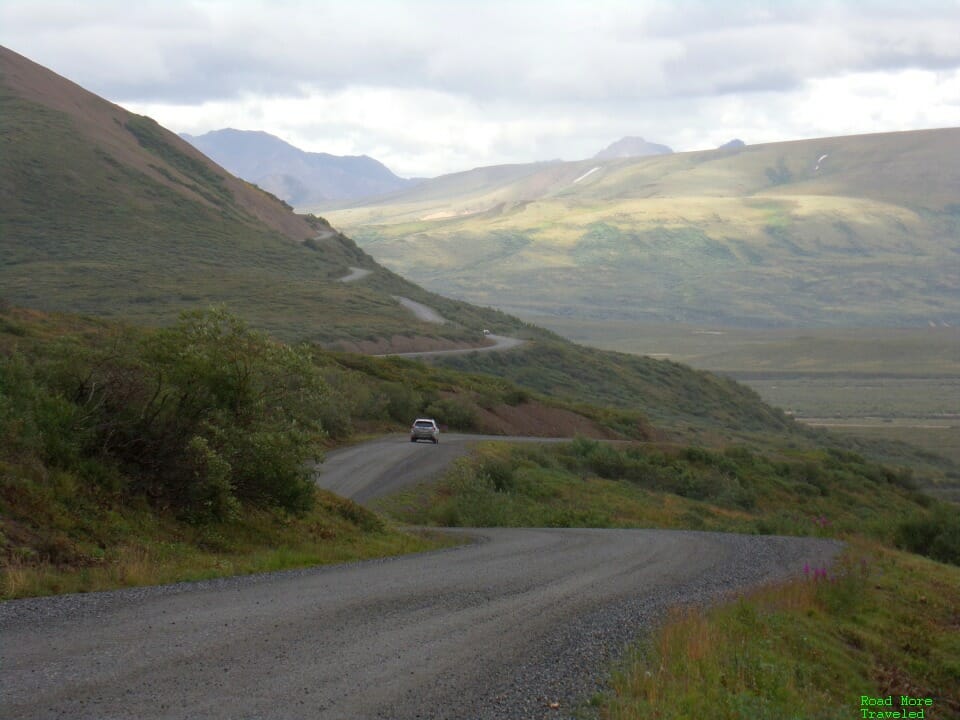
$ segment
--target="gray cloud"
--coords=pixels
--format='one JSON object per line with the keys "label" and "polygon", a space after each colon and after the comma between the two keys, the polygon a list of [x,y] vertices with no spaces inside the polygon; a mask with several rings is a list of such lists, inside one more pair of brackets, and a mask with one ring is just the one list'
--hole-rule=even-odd
{"label": "gray cloud", "polygon": [[[901,74],[920,69],[952,77],[960,67],[960,4],[955,0],[762,2],[758,1],[576,0],[457,0],[194,1],[188,0],[53,2],[45,0],[1,0],[0,42],[111,100],[154,112],[177,130],[199,132],[225,125],[263,129],[321,150],[391,155],[410,174],[428,174],[461,164],[588,156],[623,134],[637,134],[684,149],[722,142],[737,134],[749,142],[859,130],[906,129],[914,122],[942,124],[956,117],[956,81],[930,86],[926,97],[905,108],[892,84]],[[883,72],[882,81],[833,86],[832,81]],[[900,79],[897,89],[917,85]],[[843,104],[856,95],[859,105]]]}
{"label": "gray cloud", "polygon": [[668,96],[792,89],[810,77],[849,71],[914,67],[938,69],[960,67],[960,43],[955,42],[960,15],[957,3],[757,3],[737,2],[625,3],[517,2],[453,3],[436,0],[332,2],[228,3],[117,3],[104,1],[87,3],[5,2],[1,12],[3,42],[59,69],[99,92],[119,101],[162,100],[187,103],[253,93],[276,96],[301,93],[310,87],[334,89],[351,85],[427,87],[484,99],[513,98],[612,100],[629,93]]}

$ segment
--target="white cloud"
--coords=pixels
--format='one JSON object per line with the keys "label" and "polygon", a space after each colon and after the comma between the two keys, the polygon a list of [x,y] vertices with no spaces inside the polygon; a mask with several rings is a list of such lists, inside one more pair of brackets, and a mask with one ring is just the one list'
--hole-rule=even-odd
{"label": "white cloud", "polygon": [[97,0],[83,3],[5,0],[0,5],[0,42],[107,97],[178,130],[196,134],[226,126],[266,130],[308,150],[373,155],[402,175],[430,175],[484,164],[537,159],[587,157],[624,134],[641,135],[681,150],[708,147],[737,136],[748,142],[957,124],[960,6],[956,1],[759,3],[736,0],[725,2],[502,0],[458,0],[197,1],[125,3]]}

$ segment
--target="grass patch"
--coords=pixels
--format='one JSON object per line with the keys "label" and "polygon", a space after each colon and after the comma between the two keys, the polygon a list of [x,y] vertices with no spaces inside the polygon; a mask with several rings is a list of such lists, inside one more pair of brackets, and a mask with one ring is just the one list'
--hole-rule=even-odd
{"label": "grass patch", "polygon": [[744,432],[795,433],[802,436],[803,430],[780,411],[764,404],[755,392],[731,380],[667,361],[590,349],[548,337],[538,339],[507,353],[482,353],[437,358],[435,364],[465,372],[494,375],[537,392],[573,403],[596,403],[618,408],[638,409],[657,423],[675,428],[691,427],[721,431],[736,428]]}
{"label": "grass patch", "polygon": [[865,536],[893,545],[901,521],[934,519],[939,502],[914,490],[912,475],[909,470],[892,470],[845,451],[788,452],[777,455],[761,454],[736,446],[721,450],[658,444],[613,445],[580,438],[574,442],[548,445],[485,443],[470,456],[460,460],[440,482],[385,499],[380,507],[405,522],[433,526],[594,527],[653,527],[847,538]]}
{"label": "grass patch", "polygon": [[457,542],[442,535],[405,532],[351,502],[318,490],[313,508],[299,517],[276,511],[246,509],[231,521],[195,526],[149,508],[119,502],[97,493],[83,492],[69,496],[34,491],[33,506],[38,509],[29,518],[16,516],[5,501],[0,526],[0,599],[95,591],[267,572],[397,555],[453,545]]}
{"label": "grass patch", "polygon": [[[845,720],[863,717],[862,710],[926,710],[926,718],[960,718],[960,636],[957,632],[956,608],[960,606],[960,570],[861,541],[849,546],[837,564],[829,570],[811,569],[806,577],[755,591],[732,603],[704,611],[699,609],[677,610],[651,639],[638,648],[615,676],[609,694],[595,700],[600,718],[615,720],[656,717],[665,720],[700,717],[736,720],[747,717],[756,719],[813,718]],[[892,708],[864,705],[861,697],[892,699]],[[902,694],[931,705],[900,706]]]}

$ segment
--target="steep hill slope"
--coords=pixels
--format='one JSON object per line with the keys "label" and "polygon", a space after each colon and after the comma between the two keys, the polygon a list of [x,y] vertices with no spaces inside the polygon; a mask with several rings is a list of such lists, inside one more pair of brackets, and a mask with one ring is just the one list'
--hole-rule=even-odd
{"label": "steep hill slope", "polygon": [[408,187],[412,182],[395,175],[383,164],[367,156],[337,156],[325,153],[306,152],[266,132],[222,129],[195,136],[185,134],[181,136],[209,157],[237,176],[255,184],[297,208],[308,207],[331,200],[358,199],[374,195],[381,195]]}
{"label": "steep hill slope", "polygon": [[[612,403],[631,412],[640,411],[684,429],[799,433],[794,424],[742,386],[659,361],[578,348],[549,333],[502,313],[434,295],[386,270],[319,218],[298,216],[277,199],[229,175],[180,138],[148,119],[128,113],[10,51],[0,51],[0,86],[4,111],[0,116],[0,247],[0,286],[6,304],[119,318],[143,324],[170,325],[181,311],[221,303],[255,327],[284,340],[310,340],[349,349],[427,349],[455,344],[478,344],[484,329],[531,340],[508,361],[459,359],[459,366],[514,379],[518,384],[574,402]],[[449,321],[440,325],[417,320],[394,296],[404,296],[434,308]],[[352,265],[368,269],[370,274],[352,283],[340,282]],[[411,382],[395,390],[403,397]],[[376,402],[375,391],[360,396]]]}
{"label": "steep hill slope", "polygon": [[[511,330],[517,323],[478,309],[437,298],[385,270],[320,218],[296,215],[282,201],[231,175],[186,142],[150,119],[130,113],[9,50],[0,48],[0,140],[4,149],[0,157],[0,295],[12,304],[125,318],[153,324],[171,321],[180,310],[222,302],[249,320],[281,338],[352,342],[403,335],[420,337],[425,348],[479,337],[481,328]],[[452,322],[437,326],[417,321],[392,295],[403,295],[441,307]],[[363,282],[345,284],[338,281],[353,265],[374,271]]]}
{"label": "steep hill slope", "polygon": [[329,213],[329,218],[387,265],[434,290],[512,311],[540,315],[757,326],[780,325],[906,325],[960,322],[960,128],[818,139],[643,158],[518,166],[516,172],[491,183],[491,168],[438,178],[382,201]]}

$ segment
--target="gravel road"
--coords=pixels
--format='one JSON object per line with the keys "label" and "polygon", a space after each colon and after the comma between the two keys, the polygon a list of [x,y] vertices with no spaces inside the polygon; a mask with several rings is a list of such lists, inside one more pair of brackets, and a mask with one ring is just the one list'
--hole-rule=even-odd
{"label": "gravel road", "polygon": [[340,282],[347,283],[355,282],[364,278],[371,274],[372,270],[360,268],[350,266],[349,268],[350,272],[345,276],[339,278]]}
{"label": "gravel road", "polygon": [[471,446],[479,441],[492,440],[519,442],[557,442],[563,439],[491,436],[450,433],[441,433],[439,444],[425,443],[410,443],[408,435],[390,435],[371,441],[330,452],[318,468],[317,482],[322,487],[362,503],[432,478],[438,475],[455,459],[466,454]]}
{"label": "gravel road", "polygon": [[[480,541],[460,548],[387,560],[164,587],[0,603],[0,700],[3,718],[265,718],[518,719],[567,717],[575,702],[598,687],[606,667],[625,641],[644,631],[667,605],[707,600],[735,588],[799,570],[805,562],[827,562],[838,546],[818,540],[645,530],[498,529],[473,531]],[[559,701],[560,712],[547,706]]]}
{"label": "gravel road", "polygon": [[524,344],[526,340],[489,333],[485,338],[493,342],[488,345],[475,347],[444,350],[422,351],[399,353],[390,353],[378,356],[382,357],[396,356],[407,357],[433,357],[449,355],[460,355],[478,352],[502,351],[509,350]]}
{"label": "gravel road", "polygon": [[402,305],[413,313],[417,319],[426,322],[439,324],[443,324],[448,321],[434,309],[426,305],[402,296],[391,296]]}
{"label": "gravel road", "polygon": [[[390,559],[204,582],[0,603],[0,718],[164,718],[487,719],[568,718],[578,702],[602,686],[604,676],[624,645],[649,629],[666,608],[681,603],[703,603],[762,581],[798,573],[805,563],[827,565],[841,546],[826,540],[652,530],[545,529],[457,530],[476,541],[457,548]],[[319,481],[361,501],[428,477],[466,449],[475,436],[443,435],[440,445],[412,444],[399,435],[331,453]]]}

